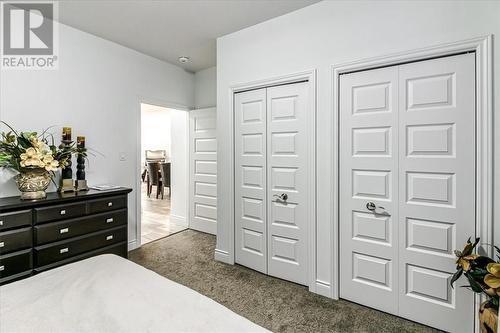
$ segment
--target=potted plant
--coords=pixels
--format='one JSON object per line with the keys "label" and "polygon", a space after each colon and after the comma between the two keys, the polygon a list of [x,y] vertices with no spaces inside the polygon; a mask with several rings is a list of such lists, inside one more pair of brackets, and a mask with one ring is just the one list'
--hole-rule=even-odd
{"label": "potted plant", "polygon": [[488,257],[472,253],[479,242],[480,238],[476,238],[473,244],[469,238],[462,252],[456,249],[455,254],[457,258],[457,270],[451,279],[451,287],[463,274],[467,279],[470,285],[464,286],[476,293],[486,296],[486,300],[481,304],[479,312],[480,330],[484,333],[496,333],[498,324],[498,315],[500,288],[500,249],[494,245],[497,255],[497,261]]}
{"label": "potted plant", "polygon": [[19,173],[15,178],[16,184],[21,193],[21,199],[27,200],[46,198],[46,192],[51,180],[55,185],[54,178],[57,170],[64,168],[70,163],[73,154],[79,153],[79,149],[72,145],[65,145],[55,146],[53,136],[48,134],[46,129],[39,135],[35,132],[18,132],[6,123],[2,121],[10,130],[8,133],[2,132],[0,138],[0,167],[11,168]]}

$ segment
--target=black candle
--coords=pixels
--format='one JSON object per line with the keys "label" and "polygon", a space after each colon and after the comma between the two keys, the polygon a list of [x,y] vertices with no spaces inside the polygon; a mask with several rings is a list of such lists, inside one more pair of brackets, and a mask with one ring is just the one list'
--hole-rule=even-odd
{"label": "black candle", "polygon": [[62,140],[65,141],[71,141],[71,128],[69,127],[63,127],[62,136]]}
{"label": "black candle", "polygon": [[85,148],[85,137],[83,136],[78,136],[77,139],[77,148]]}

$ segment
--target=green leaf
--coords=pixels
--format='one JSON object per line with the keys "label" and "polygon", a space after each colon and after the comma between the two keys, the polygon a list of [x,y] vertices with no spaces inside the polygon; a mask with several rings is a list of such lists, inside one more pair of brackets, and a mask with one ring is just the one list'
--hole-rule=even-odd
{"label": "green leaf", "polygon": [[475,292],[477,293],[481,293],[483,292],[483,288],[480,283],[475,280],[473,276],[472,276],[468,273],[463,274],[466,276],[470,284],[471,289]]}
{"label": "green leaf", "polygon": [[483,280],[484,276],[489,273],[488,272],[488,271],[484,269],[480,268],[475,268],[477,269],[471,270],[466,274],[469,274],[475,278],[477,279],[478,278],[481,280]]}
{"label": "green leaf", "polygon": [[493,263],[496,262],[492,259],[488,257],[484,256],[479,256],[478,258],[474,259],[474,264],[475,262],[478,266],[483,267],[483,266],[486,267],[489,263]]}
{"label": "green leaf", "polygon": [[498,296],[496,297],[492,297],[490,298],[490,302],[491,302],[494,308],[498,309],[499,307],[499,300]]}
{"label": "green leaf", "polygon": [[453,289],[453,285],[455,281],[459,279],[463,272],[463,269],[461,268],[459,268],[452,277],[450,283],[450,284]]}
{"label": "green leaf", "polygon": [[500,248],[494,245],[494,247],[498,254],[500,254]]}

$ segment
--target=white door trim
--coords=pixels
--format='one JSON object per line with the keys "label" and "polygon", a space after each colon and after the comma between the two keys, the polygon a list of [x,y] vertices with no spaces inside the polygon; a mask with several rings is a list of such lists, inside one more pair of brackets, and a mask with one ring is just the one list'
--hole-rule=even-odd
{"label": "white door trim", "polygon": [[[476,180],[476,233],[481,239],[481,245],[479,251],[483,251],[490,256],[493,252],[492,246],[484,246],[488,244],[493,244],[493,223],[492,219],[493,207],[493,120],[493,84],[492,61],[492,35],[487,36],[389,55],[336,65],[332,65],[333,109],[333,143],[334,151],[332,157],[333,172],[332,176],[333,202],[334,206],[332,219],[333,225],[332,238],[335,242],[332,247],[333,268],[332,275],[333,289],[333,298],[338,299],[340,290],[339,285],[339,196],[339,94],[340,75],[349,72],[371,69],[415,61],[467,52],[475,52],[476,62]],[[479,297],[476,297],[476,308],[479,303]]]}
{"label": "white door trim", "polygon": [[[135,158],[136,170],[136,190],[134,195],[136,204],[136,214],[135,218],[136,224],[135,228],[136,232],[136,240],[128,240],[128,251],[141,247],[141,210],[142,206],[141,199],[141,191],[142,181],[140,176],[142,169],[141,160],[142,156],[141,147],[141,140],[142,136],[141,129],[141,104],[147,104],[154,105],[166,108],[181,110],[188,112],[193,108],[174,102],[167,101],[160,99],[138,95],[136,96],[138,111],[135,115],[137,135],[136,142],[136,154]],[[189,226],[189,220],[188,222],[188,228]],[[189,199],[189,192],[188,197]]]}
{"label": "white door trim", "polygon": [[[316,285],[325,284],[316,282],[316,217],[317,201],[316,170],[317,166],[316,143],[316,69],[296,73],[284,75],[272,78],[234,85],[229,88],[229,94],[230,118],[229,123],[233,125],[230,130],[230,136],[225,136],[224,140],[227,140],[230,148],[230,153],[231,169],[224,172],[225,176],[230,180],[228,182],[230,190],[229,195],[222,197],[218,197],[218,206],[220,210],[227,210],[230,223],[225,227],[224,234],[227,238],[229,246],[227,251],[220,250],[217,245],[215,252],[215,259],[230,264],[234,264],[235,260],[235,239],[234,235],[235,231],[234,218],[234,177],[235,179],[234,170],[235,167],[234,158],[234,94],[238,92],[268,87],[278,85],[307,81],[309,82],[310,109],[314,111],[314,126],[312,134],[314,138],[311,145],[312,160],[314,161],[313,171],[309,176],[309,181],[312,187],[311,207],[315,207],[312,211],[313,217],[313,223],[309,224],[308,237],[308,257],[309,265],[308,269],[309,281],[308,285],[310,291],[316,292]],[[218,232],[218,238],[222,236],[222,233]]]}

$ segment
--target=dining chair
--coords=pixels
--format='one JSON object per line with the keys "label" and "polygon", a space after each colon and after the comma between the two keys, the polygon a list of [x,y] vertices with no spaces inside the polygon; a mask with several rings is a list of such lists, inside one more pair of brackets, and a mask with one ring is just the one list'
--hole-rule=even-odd
{"label": "dining chair", "polygon": [[167,157],[166,150],[146,150],[145,153],[145,157],[146,161],[165,161]]}
{"label": "dining chair", "polygon": [[165,162],[167,159],[167,155],[166,150],[145,150],[145,167],[141,174],[141,178],[143,182],[145,182],[147,178],[147,163],[150,162]]}
{"label": "dining chair", "polygon": [[157,187],[156,196],[157,200],[161,190],[160,169],[160,164],[157,162],[148,162],[147,165],[147,194],[149,198],[152,192],[152,187],[155,186]]}
{"label": "dining chair", "polygon": [[169,188],[169,199],[171,196],[171,163],[169,162],[165,162],[160,164],[161,181],[160,179],[161,186],[161,197],[163,200],[164,196],[164,188],[167,187]]}

